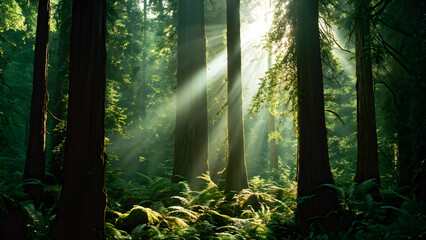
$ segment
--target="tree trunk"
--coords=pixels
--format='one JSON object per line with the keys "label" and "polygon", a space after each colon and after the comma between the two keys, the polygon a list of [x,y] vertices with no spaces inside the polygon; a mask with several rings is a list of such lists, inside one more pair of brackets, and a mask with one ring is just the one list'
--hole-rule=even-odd
{"label": "tree trunk", "polygon": [[300,0],[298,8],[298,17],[296,33],[296,50],[298,82],[298,175],[298,191],[297,196],[299,200],[296,216],[300,227],[303,231],[307,232],[313,220],[311,218],[315,217],[323,223],[327,224],[326,215],[338,207],[338,202],[336,194],[328,191],[321,187],[322,184],[334,184],[329,163],[326,128],[325,125],[324,104],[323,83],[319,39],[318,16],[318,1],[306,0]]}
{"label": "tree trunk", "polygon": [[242,91],[241,68],[241,50],[240,27],[240,0],[227,0],[227,42],[228,64],[228,131],[229,153],[229,158],[226,169],[226,182],[225,191],[239,191],[248,187],[248,182],[245,158],[243,113],[242,102]]}
{"label": "tree trunk", "polygon": [[52,228],[51,239],[103,239],[104,219],[106,204],[105,173],[104,135],[105,99],[105,66],[106,60],[105,37],[105,25],[106,9],[105,0],[95,0],[89,1],[75,0],[73,4],[70,59],[70,76],[67,133],[65,155],[63,169],[63,185],[60,199],[58,205],[58,213]]}
{"label": "tree trunk", "polygon": [[[72,1],[61,1],[59,7],[58,13],[60,16],[61,21],[57,24],[59,29],[58,63],[59,71],[56,78],[53,83],[54,87],[53,99],[49,102],[53,103],[55,109],[54,113],[57,118],[62,119],[66,117],[64,113],[66,108],[64,98],[64,94],[68,86],[68,79],[69,73],[68,69],[69,65],[69,48],[71,21]],[[56,183],[62,183],[62,169],[61,169],[63,160],[62,156],[59,156],[53,153],[50,165],[49,172],[54,175],[56,179]],[[52,130],[51,147],[52,151],[61,143],[65,137],[64,135]],[[53,127],[56,127],[55,123]]]}
{"label": "tree trunk", "polygon": [[[269,144],[270,146],[270,170],[277,170],[278,168],[278,150],[277,141],[274,139],[272,139]],[[276,131],[275,122],[275,117],[273,114],[269,113],[268,123],[269,133],[270,134]]]}
{"label": "tree trunk", "polygon": [[[277,169],[278,169],[278,147],[277,142],[278,141],[274,140],[269,142],[269,146],[270,144],[270,170]],[[269,134],[270,134],[276,131],[275,120],[275,116],[269,112],[268,125],[268,130]],[[268,69],[272,69],[272,55],[270,51],[268,54]],[[271,6],[271,0],[268,5]],[[271,112],[272,108],[270,105],[270,110]]]}
{"label": "tree trunk", "polygon": [[148,49],[147,42],[147,32],[148,28],[147,19],[147,0],[142,1],[144,5],[143,14],[143,23],[142,56],[142,70],[141,75],[142,73],[141,80],[139,86],[139,90],[137,96],[138,96],[137,103],[138,108],[136,112],[139,116],[135,116],[138,118],[136,119],[142,119],[144,116],[146,111],[147,105],[147,99],[146,94],[147,96],[146,87],[148,86],[147,81],[147,47]]}
{"label": "tree trunk", "polygon": [[206,61],[206,43],[204,25],[204,1],[179,0],[178,5],[178,59],[177,82],[177,104],[175,138],[175,150],[173,172],[173,180],[178,181],[181,177],[187,179],[192,189],[201,189],[202,180],[197,178],[208,171],[208,131],[207,108],[207,84]]}
{"label": "tree trunk", "polygon": [[[35,55],[33,79],[33,89],[31,103],[30,126],[29,133],[27,154],[24,173],[24,180],[36,179],[44,183],[45,171],[46,123],[47,117],[47,104],[48,100],[47,85],[48,57],[49,28],[50,10],[50,0],[40,0],[38,8],[37,26],[35,50]],[[43,200],[43,186],[40,184],[27,184],[25,187],[25,191],[34,202],[37,209]]]}
{"label": "tree trunk", "polygon": [[409,114],[407,111],[407,115],[401,117],[398,119],[402,122],[400,125],[398,133],[398,157],[397,166],[399,174],[398,185],[402,187],[412,186],[412,168],[411,164],[412,156],[409,136],[408,135],[408,118]]}
{"label": "tree trunk", "polygon": [[367,180],[374,179],[379,183],[380,179],[378,164],[377,139],[376,128],[375,109],[372,72],[370,46],[370,41],[369,37],[370,33],[370,0],[360,0],[355,2],[356,19],[355,26],[356,67],[356,71],[357,83],[356,81],[357,97],[357,167],[355,177],[355,182],[360,183]]}

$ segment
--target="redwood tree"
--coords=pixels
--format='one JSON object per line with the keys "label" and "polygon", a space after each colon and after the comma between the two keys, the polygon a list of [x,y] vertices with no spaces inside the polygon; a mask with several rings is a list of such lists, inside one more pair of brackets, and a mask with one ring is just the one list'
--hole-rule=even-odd
{"label": "redwood tree", "polygon": [[325,125],[323,80],[321,63],[319,33],[318,18],[318,1],[306,0],[300,0],[297,12],[296,43],[297,72],[298,82],[298,183],[298,196],[297,218],[300,228],[305,231],[308,230],[313,217],[319,217],[320,221],[326,222],[326,215],[337,208],[338,202],[336,194],[325,190],[321,185],[334,183],[330,169],[328,152],[326,126]]}
{"label": "redwood tree", "polygon": [[[57,52],[58,56],[57,61],[57,65],[60,70],[52,83],[48,83],[54,87],[49,101],[55,116],[59,119],[65,119],[66,102],[64,100],[64,96],[68,87],[69,59],[69,50],[71,26],[71,21],[72,1],[60,1],[57,7],[57,14],[59,19],[56,20],[56,26],[58,30],[58,47]],[[63,158],[62,158],[61,154],[52,154],[49,170],[47,171],[55,176],[57,182],[61,183],[62,181],[61,171]],[[65,137],[63,131],[53,131],[57,122],[52,126],[51,145],[52,150],[58,147]]]}
{"label": "redwood tree", "polygon": [[94,0],[90,1],[74,0],[73,5],[71,36],[70,63],[69,78],[70,76],[67,131],[64,162],[63,167],[63,185],[60,199],[57,207],[58,212],[52,227],[51,239],[103,239],[104,219],[106,204],[105,173],[104,134],[105,98],[105,61],[106,57],[105,40],[105,23],[106,11],[105,0]]}
{"label": "redwood tree", "polygon": [[355,7],[355,27],[354,31],[355,35],[356,65],[356,69],[357,113],[357,167],[355,177],[355,182],[359,183],[371,179],[375,179],[378,183],[380,180],[378,164],[377,139],[376,128],[375,107],[373,87],[372,67],[371,63],[370,32],[371,7],[370,0],[360,0],[354,1]]}
{"label": "redwood tree", "polygon": [[[276,140],[272,139],[269,143],[270,149],[270,170],[277,169],[278,169],[279,162],[278,153],[278,145]],[[274,115],[270,112],[274,110],[273,109],[271,102],[269,107],[268,126],[268,134],[270,134],[276,131],[277,130],[275,120],[276,120]],[[268,69],[272,69],[272,55],[270,51],[268,54]],[[268,4],[271,5],[271,3]]]}
{"label": "redwood tree", "polygon": [[[273,139],[271,139],[269,143],[270,147],[270,170],[277,169],[278,169],[279,162],[278,155],[278,147],[277,140]],[[275,117],[273,114],[269,113],[268,120],[268,133],[271,134],[276,131],[275,121]]]}
{"label": "redwood tree", "polygon": [[[40,180],[40,183],[44,181],[45,173],[45,156],[46,134],[47,104],[48,100],[47,83],[48,59],[49,31],[50,7],[50,0],[39,0],[36,36],[33,82],[33,88],[31,102],[30,122],[27,153],[24,174],[24,180],[35,179]],[[43,185],[33,183],[25,185],[25,191],[33,200],[36,207],[37,207],[41,204],[43,197]]]}
{"label": "redwood tree", "polygon": [[185,178],[193,189],[200,189],[202,180],[197,178],[208,171],[208,131],[207,108],[207,84],[206,61],[206,43],[204,25],[204,1],[179,0],[178,5],[178,58],[177,81],[177,102],[174,157],[173,176],[173,180],[176,181],[181,177]]}
{"label": "redwood tree", "polygon": [[241,50],[240,27],[240,0],[227,0],[227,42],[228,64],[228,131],[229,153],[229,157],[226,168],[226,182],[225,191],[239,191],[248,187],[248,183],[244,148],[244,126],[243,119],[242,96],[241,63]]}

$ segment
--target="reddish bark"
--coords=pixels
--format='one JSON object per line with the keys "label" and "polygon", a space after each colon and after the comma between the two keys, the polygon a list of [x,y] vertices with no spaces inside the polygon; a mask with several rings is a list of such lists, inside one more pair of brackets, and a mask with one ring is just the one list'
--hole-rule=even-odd
{"label": "reddish bark", "polygon": [[173,180],[178,181],[180,176],[188,180],[190,186],[194,189],[201,189],[202,180],[197,178],[208,171],[208,131],[207,108],[207,84],[206,61],[206,43],[204,25],[204,5],[203,1],[198,1],[180,0],[178,12],[178,58],[177,81],[177,104],[175,138],[175,148],[173,172]]}
{"label": "reddish bark", "polygon": [[380,179],[378,163],[377,140],[376,125],[375,108],[371,60],[370,43],[368,38],[370,34],[370,0],[362,0],[354,2],[357,13],[355,27],[356,66],[356,74],[357,80],[356,84],[357,96],[357,167],[355,177],[355,182],[360,183],[367,180],[374,179],[379,183]]}
{"label": "reddish bark", "polygon": [[60,200],[58,204],[58,213],[53,225],[51,235],[52,239],[103,239],[104,219],[106,204],[105,173],[104,135],[105,99],[105,63],[106,59],[105,38],[105,25],[106,9],[105,0],[94,0],[90,1],[74,0],[73,5],[70,59],[70,76],[67,133],[64,164],[63,165],[63,185]]}
{"label": "reddish bark", "polygon": [[226,180],[225,191],[239,191],[248,187],[248,183],[245,156],[244,135],[244,124],[242,102],[242,90],[241,67],[241,49],[240,26],[240,0],[227,0],[227,42],[228,64],[228,132],[229,154],[229,158],[227,162],[226,173]]}
{"label": "reddish bark", "polygon": [[[50,0],[40,0],[38,8],[37,27],[36,35],[35,54],[33,81],[33,88],[31,102],[30,122],[27,153],[24,174],[24,180],[36,179],[44,183],[45,173],[45,162],[46,128],[48,95],[47,88],[48,55],[49,35],[50,4]],[[30,184],[25,185],[25,191],[34,202],[36,208],[40,205],[43,199],[43,184]]]}
{"label": "reddish bark", "polygon": [[338,204],[337,195],[322,188],[321,185],[326,184],[334,184],[330,169],[328,152],[326,126],[325,125],[323,84],[321,61],[318,20],[318,1],[304,0],[300,0],[298,10],[298,16],[296,34],[296,46],[298,85],[298,184],[298,191],[297,195],[299,200],[297,211],[297,217],[299,225],[303,231],[308,232],[313,216],[320,220],[327,225],[326,215],[338,208]]}

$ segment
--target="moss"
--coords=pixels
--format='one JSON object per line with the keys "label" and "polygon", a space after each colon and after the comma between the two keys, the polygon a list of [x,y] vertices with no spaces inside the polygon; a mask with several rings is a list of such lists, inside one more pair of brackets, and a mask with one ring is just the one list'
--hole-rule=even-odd
{"label": "moss", "polygon": [[107,209],[109,210],[106,210],[105,219],[106,222],[112,223],[114,224],[118,218],[122,215],[121,213],[117,211],[111,210]]}
{"label": "moss", "polygon": [[223,226],[232,224],[234,222],[230,216],[224,215],[212,210],[208,210],[206,211],[201,216],[200,214],[199,220],[203,221],[207,221],[217,226]]}
{"label": "moss", "polygon": [[154,225],[155,225],[159,223],[161,218],[162,218],[161,214],[158,213],[154,211],[149,208],[145,208],[141,206],[137,206],[132,209],[126,213],[121,215],[117,220],[117,222],[116,226],[120,229],[122,229],[128,232],[130,232],[137,226],[141,224]]}

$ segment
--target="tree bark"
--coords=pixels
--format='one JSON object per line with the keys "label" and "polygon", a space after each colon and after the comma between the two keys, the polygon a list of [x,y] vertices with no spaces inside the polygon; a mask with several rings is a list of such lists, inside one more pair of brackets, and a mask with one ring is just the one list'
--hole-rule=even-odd
{"label": "tree bark", "polygon": [[357,83],[356,81],[357,99],[357,167],[355,177],[355,182],[360,183],[367,180],[374,179],[379,183],[380,179],[378,164],[377,139],[376,128],[375,108],[371,60],[370,39],[369,40],[370,30],[370,18],[371,12],[370,0],[360,0],[355,2],[355,9],[356,13],[355,28],[356,71]]}
{"label": "tree bark", "polygon": [[[277,141],[274,139],[272,139],[269,144],[270,146],[270,170],[278,169],[278,150]],[[269,113],[268,123],[269,133],[270,134],[276,131],[275,122],[275,117],[273,114]]]}
{"label": "tree bark", "polygon": [[136,112],[139,116],[136,116],[136,119],[142,119],[144,116],[146,112],[147,104],[147,99],[146,94],[147,96],[146,87],[148,86],[147,79],[147,47],[148,49],[147,42],[147,36],[148,26],[147,11],[148,7],[147,4],[147,0],[142,1],[144,5],[143,14],[143,18],[142,51],[142,66],[141,75],[142,73],[141,80],[139,86],[139,90],[137,95],[138,97],[137,102],[137,106],[138,108]]}
{"label": "tree bark", "polygon": [[297,12],[298,16],[296,31],[296,51],[298,83],[298,175],[298,191],[297,196],[299,200],[296,215],[300,228],[307,233],[313,217],[319,217],[318,220],[327,225],[326,215],[338,208],[338,202],[336,194],[326,190],[320,186],[323,184],[334,184],[329,163],[326,128],[325,125],[324,104],[323,83],[320,50],[318,19],[318,1],[306,0],[300,0]]}
{"label": "tree bark", "polygon": [[[48,61],[49,30],[50,8],[50,0],[40,0],[38,8],[37,27],[36,35],[35,54],[33,81],[33,87],[31,103],[30,124],[27,153],[24,174],[24,180],[35,179],[44,182],[45,174],[45,158],[46,136],[47,104],[48,100],[47,83]],[[40,184],[27,184],[25,187],[25,191],[34,202],[36,208],[39,207],[43,199],[43,186]]]}
{"label": "tree bark", "polygon": [[[53,84],[54,86],[53,99],[54,113],[57,118],[63,119],[67,116],[64,115],[66,107],[64,99],[64,94],[68,86],[69,52],[71,21],[72,1],[62,1],[59,6],[58,14],[61,16],[60,21],[57,25],[59,29],[58,59],[59,72]],[[50,165],[49,172],[54,175],[56,179],[56,183],[62,183],[62,167],[63,157],[53,154]],[[53,150],[62,142],[65,136],[56,132],[55,133],[52,128],[51,149]],[[53,129],[57,125],[53,124]]]}
{"label": "tree bark", "polygon": [[63,185],[60,199],[57,207],[58,211],[57,216],[53,224],[51,235],[52,239],[103,239],[104,219],[106,204],[105,173],[104,135],[105,99],[105,65],[106,61],[105,34],[106,5],[105,0],[95,0],[89,1],[75,0],[73,4],[70,59],[70,76],[67,133],[65,155],[63,167]]}
{"label": "tree bark", "polygon": [[[278,153],[278,147],[277,142],[278,141],[274,140],[269,142],[269,146],[270,144],[270,170],[277,169],[278,169],[279,162]],[[268,125],[268,130],[269,134],[273,133],[275,130],[276,132],[275,116],[269,112]],[[272,55],[270,51],[268,54],[268,69],[272,69]],[[268,5],[271,6],[271,0]],[[270,110],[271,112],[272,108],[270,105]]]}
{"label": "tree bark", "polygon": [[173,172],[173,181],[179,181],[181,176],[188,181],[192,189],[200,189],[203,181],[196,177],[200,176],[208,171],[208,131],[207,108],[207,84],[206,61],[206,43],[204,25],[204,1],[179,0],[178,5],[178,59],[177,82],[177,106],[175,136],[175,150]]}
{"label": "tree bark", "polygon": [[228,131],[229,153],[229,158],[226,169],[226,180],[225,191],[239,191],[248,187],[248,183],[245,157],[243,112],[242,103],[242,91],[241,68],[241,50],[240,27],[240,0],[227,0],[227,42],[228,64]]}

